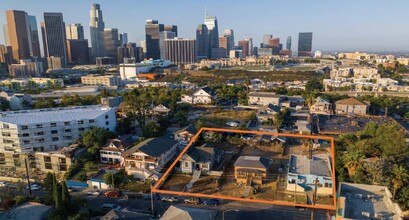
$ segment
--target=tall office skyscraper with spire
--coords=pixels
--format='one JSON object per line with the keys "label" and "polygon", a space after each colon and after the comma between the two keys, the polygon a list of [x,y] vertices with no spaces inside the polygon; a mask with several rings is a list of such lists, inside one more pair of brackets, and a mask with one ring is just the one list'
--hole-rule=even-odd
{"label": "tall office skyscraper with spire", "polygon": [[104,44],[104,30],[105,26],[103,20],[102,12],[99,4],[94,4],[91,6],[90,15],[90,28],[91,42],[93,55],[96,57],[100,57],[105,55]]}
{"label": "tall office skyscraper with spire", "polygon": [[205,15],[205,24],[208,30],[209,40],[210,48],[219,48],[219,42],[218,25],[217,18],[214,16]]}

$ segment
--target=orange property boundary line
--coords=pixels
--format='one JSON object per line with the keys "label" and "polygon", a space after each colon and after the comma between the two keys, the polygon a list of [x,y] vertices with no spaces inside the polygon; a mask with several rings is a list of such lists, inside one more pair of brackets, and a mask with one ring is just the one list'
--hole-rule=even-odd
{"label": "orange property boundary line", "polygon": [[[197,197],[214,198],[226,200],[242,201],[247,202],[269,204],[275,205],[296,206],[317,209],[332,210],[336,210],[336,200],[335,167],[335,162],[334,155],[335,157],[334,144],[334,138],[327,136],[306,135],[296,134],[290,134],[270,132],[243,130],[226,129],[218,128],[208,128],[202,127],[197,133],[190,141],[163,175],[155,185],[152,189],[152,192],[156,193],[171,194],[176,195]],[[196,140],[203,131],[231,132],[233,133],[256,134],[263,135],[263,134],[276,136],[291,137],[305,138],[326,140],[330,141],[331,145],[332,169],[333,202],[333,206],[317,205],[312,205],[295,203],[291,202],[281,201],[274,201],[260,200],[245,198],[233,197],[227,196],[196,193],[181,192],[177,191],[163,190],[159,189],[159,187],[165,180],[177,163],[181,158],[187,151]]]}

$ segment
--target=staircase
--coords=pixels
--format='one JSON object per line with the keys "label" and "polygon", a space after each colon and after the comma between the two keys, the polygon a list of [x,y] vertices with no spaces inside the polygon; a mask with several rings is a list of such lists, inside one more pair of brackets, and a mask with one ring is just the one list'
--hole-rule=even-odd
{"label": "staircase", "polygon": [[185,186],[183,190],[184,192],[189,191],[195,182],[198,181],[201,175],[201,170],[195,170],[193,173],[191,181]]}

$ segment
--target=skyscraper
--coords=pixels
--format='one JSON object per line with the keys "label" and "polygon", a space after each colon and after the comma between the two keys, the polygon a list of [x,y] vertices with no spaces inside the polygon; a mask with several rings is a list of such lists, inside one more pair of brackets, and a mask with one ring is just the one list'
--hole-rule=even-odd
{"label": "skyscraper", "polygon": [[224,31],[224,35],[225,37],[229,37],[229,42],[228,46],[229,50],[233,48],[235,46],[234,35],[234,31],[231,29],[225,29]]}
{"label": "skyscraper", "polygon": [[8,30],[8,26],[9,25],[5,24],[3,26],[3,31],[4,35],[5,43],[6,46],[10,46],[10,43]]}
{"label": "skyscraper", "polygon": [[288,36],[286,42],[286,48],[287,50],[291,50],[291,36]]}
{"label": "skyscraper", "polygon": [[299,33],[298,46],[298,56],[311,56],[312,46],[312,41],[313,33],[311,32],[305,32],[303,33]]}
{"label": "skyscraper", "polygon": [[99,4],[92,4],[90,12],[90,30],[91,42],[93,54],[96,57],[102,57],[105,55],[104,46],[104,30],[105,26],[103,20],[102,12]]}
{"label": "skyscraper", "polygon": [[28,20],[28,16],[26,12],[22,11],[12,10],[7,10],[6,13],[7,22],[8,40],[12,49],[12,57],[14,63],[18,63],[20,59],[30,58],[30,53],[32,50],[31,36],[30,34]]}
{"label": "skyscraper", "polygon": [[273,35],[267,34],[268,35],[264,35],[263,38],[263,42],[261,46],[264,48],[266,48],[270,47],[270,41],[273,37]]}
{"label": "skyscraper", "polygon": [[158,59],[160,59],[159,37],[159,33],[164,30],[164,26],[163,24],[159,24],[157,20],[147,20],[145,25],[146,41],[146,51],[147,49],[146,56],[147,58]]}
{"label": "skyscraper", "polygon": [[199,24],[196,30],[196,37],[198,57],[201,58],[210,58],[210,49],[208,31],[207,26],[204,24]]}
{"label": "skyscraper", "polygon": [[121,46],[128,43],[128,37],[127,33],[120,33],[119,36],[119,38]]}
{"label": "skyscraper", "polygon": [[45,53],[46,57],[60,57],[62,61],[62,65],[63,67],[68,63],[67,56],[66,35],[65,26],[62,13],[50,13],[44,12],[44,33],[43,37],[45,40],[45,49],[46,49]]}
{"label": "skyscraper", "polygon": [[104,31],[104,36],[105,54],[106,56],[111,57],[114,59],[114,62],[117,62],[117,50],[120,45],[118,30],[117,28],[105,28]]}
{"label": "skyscraper", "polygon": [[165,59],[165,39],[172,39],[176,37],[176,34],[173,32],[167,31],[163,31],[159,33],[159,41],[160,55],[160,59]]}
{"label": "skyscraper", "polygon": [[230,52],[230,36],[222,36],[220,37],[219,38],[219,47],[225,49],[225,55],[226,57],[229,50]]}
{"label": "skyscraper", "polygon": [[118,51],[118,63],[124,63],[124,58],[135,58],[136,63],[141,61],[140,58],[139,51],[137,45],[134,43],[127,43],[125,44],[124,44],[119,47],[118,48],[117,53]]}
{"label": "skyscraper", "polygon": [[176,25],[165,25],[164,27],[164,31],[172,32],[175,33],[175,37],[178,37],[178,30]]}
{"label": "skyscraper", "polygon": [[243,57],[250,56],[252,55],[253,51],[253,49],[252,38],[247,38],[243,39],[244,40],[238,42],[238,46],[240,47],[242,51],[242,55]]}
{"label": "skyscraper", "polygon": [[268,46],[269,47],[273,49],[273,53],[274,55],[278,55],[280,51],[280,38],[271,38]]}
{"label": "skyscraper", "polygon": [[77,40],[84,39],[84,30],[82,25],[77,23],[78,24],[70,24],[70,25],[66,27],[66,35],[67,39],[72,39]]}
{"label": "skyscraper", "polygon": [[217,18],[214,16],[205,16],[205,25],[207,26],[209,38],[209,44],[210,48],[219,48],[219,42],[218,25]]}
{"label": "skyscraper", "polygon": [[188,64],[196,62],[197,59],[196,42],[194,39],[179,38],[176,38],[172,39],[166,39],[165,42],[165,59],[169,60],[175,64],[179,65],[180,64]]}
{"label": "skyscraper", "polygon": [[37,22],[35,16],[29,15],[28,16],[28,21],[30,34],[31,36],[32,50],[30,53],[31,56],[41,57],[40,46],[39,41],[39,35],[38,31]]}
{"label": "skyscraper", "polygon": [[67,42],[67,46],[68,62],[71,64],[86,64],[90,63],[90,57],[89,53],[88,40],[86,39],[68,39]]}

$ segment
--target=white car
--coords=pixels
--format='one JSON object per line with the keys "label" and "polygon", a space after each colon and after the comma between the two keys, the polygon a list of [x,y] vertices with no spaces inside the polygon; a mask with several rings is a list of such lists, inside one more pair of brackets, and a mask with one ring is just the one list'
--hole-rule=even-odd
{"label": "white car", "polygon": [[[31,184],[31,190],[35,191],[41,189],[42,188],[39,184],[33,183],[35,184]],[[26,187],[27,191],[29,188],[30,187]]]}
{"label": "white car", "polygon": [[238,127],[240,124],[240,122],[236,121],[228,121],[230,122],[226,122],[226,126],[227,125],[231,127]]}
{"label": "white car", "polygon": [[97,190],[93,190],[89,191],[85,194],[95,196],[101,195],[101,192]]}

